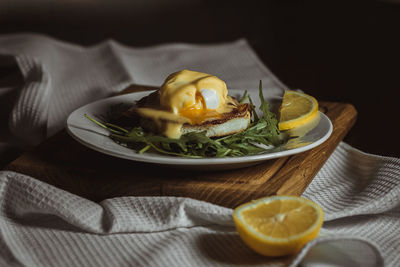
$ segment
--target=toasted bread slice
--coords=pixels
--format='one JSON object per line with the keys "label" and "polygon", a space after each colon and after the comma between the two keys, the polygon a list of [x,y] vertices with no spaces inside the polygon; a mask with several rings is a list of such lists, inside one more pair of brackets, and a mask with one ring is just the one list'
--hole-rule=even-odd
{"label": "toasted bread slice", "polygon": [[218,137],[230,135],[243,131],[249,127],[250,121],[250,105],[247,104],[240,105],[231,112],[222,114],[222,118],[217,119],[209,120],[197,125],[185,124],[183,125],[181,130],[183,134],[191,132],[206,132],[206,136],[211,137]]}
{"label": "toasted bread slice", "polygon": [[248,128],[250,121],[250,115],[242,118],[234,118],[227,121],[223,123],[217,124],[195,125],[184,125],[181,130],[183,134],[194,132],[201,132],[206,131],[206,136],[211,137],[218,137],[230,135],[243,131]]}

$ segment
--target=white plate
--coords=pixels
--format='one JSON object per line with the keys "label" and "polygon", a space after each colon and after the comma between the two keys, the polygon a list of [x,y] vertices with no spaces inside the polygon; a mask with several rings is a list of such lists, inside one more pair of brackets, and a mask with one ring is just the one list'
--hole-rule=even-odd
{"label": "white plate", "polygon": [[[171,156],[146,152],[142,154],[138,154],[133,150],[117,144],[108,137],[108,131],[98,126],[87,119],[84,115],[87,114],[93,117],[98,117],[106,114],[110,107],[117,104],[133,104],[137,100],[150,93],[147,91],[112,97],[94,102],[86,105],[78,109],[71,113],[67,120],[67,131],[75,140],[88,147],[97,151],[113,156],[136,161],[159,164],[179,168],[204,170],[227,169],[231,169],[244,167],[256,164],[266,160],[282,157],[299,153],[309,150],[319,145],[328,139],[332,132],[332,124],[328,117],[320,112],[320,120],[315,128],[302,137],[291,140],[291,145],[284,145],[270,149],[266,149],[262,154],[239,157],[209,158],[195,159]],[[259,105],[258,90],[251,92],[252,99],[257,108]],[[230,89],[229,91],[231,95],[235,96],[241,95],[242,91]]]}

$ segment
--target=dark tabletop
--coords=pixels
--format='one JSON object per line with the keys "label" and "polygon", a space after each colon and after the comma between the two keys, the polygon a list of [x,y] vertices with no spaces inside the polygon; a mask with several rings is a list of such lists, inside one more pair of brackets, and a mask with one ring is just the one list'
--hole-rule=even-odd
{"label": "dark tabletop", "polygon": [[230,41],[246,37],[263,61],[279,79],[291,88],[300,88],[320,100],[352,103],[358,111],[358,121],[344,140],[350,144],[366,152],[383,155],[400,157],[400,143],[397,134],[397,118],[400,95],[399,76],[400,26],[400,1],[357,1],[284,1],[224,0],[214,1],[210,0],[132,1],[124,0],[108,1],[104,0],[94,1],[85,0],[75,1],[60,0],[56,1],[21,1],[5,0],[0,3],[0,34],[11,33],[32,32],[43,33],[59,39],[83,45],[90,45],[111,38],[129,46],[144,46],[170,42],[204,43]]}

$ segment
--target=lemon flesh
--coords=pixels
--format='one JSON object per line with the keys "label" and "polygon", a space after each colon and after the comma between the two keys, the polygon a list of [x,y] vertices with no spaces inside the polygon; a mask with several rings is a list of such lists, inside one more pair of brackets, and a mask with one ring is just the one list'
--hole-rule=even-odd
{"label": "lemon flesh", "polygon": [[308,242],[317,237],[323,222],[323,211],[321,207],[310,200],[304,198],[292,196],[276,196],[264,198],[242,205],[235,209],[233,215],[234,220],[238,234],[247,245],[255,251],[266,256],[281,256],[293,254],[297,252]]}
{"label": "lemon flesh", "polygon": [[278,124],[279,130],[288,130],[308,123],[314,119],[318,114],[318,101],[313,97],[309,95],[295,91],[287,90],[284,94],[282,103],[279,111],[280,119]]}

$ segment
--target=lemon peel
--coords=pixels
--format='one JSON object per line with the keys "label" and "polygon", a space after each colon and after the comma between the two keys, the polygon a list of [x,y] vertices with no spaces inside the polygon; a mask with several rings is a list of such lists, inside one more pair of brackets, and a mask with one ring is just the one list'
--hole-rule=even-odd
{"label": "lemon peel", "polygon": [[321,207],[312,201],[305,198],[293,196],[272,196],[253,201],[242,205],[236,208],[233,213],[233,217],[238,234],[244,242],[246,244],[257,253],[267,256],[281,256],[290,255],[296,253],[308,242],[316,238],[323,223],[324,213]]}
{"label": "lemon peel", "polygon": [[291,90],[287,90],[284,94],[282,103],[279,111],[280,119],[278,125],[279,130],[283,131],[295,128],[301,126],[310,122],[318,115],[318,101],[312,96],[299,92]]}

